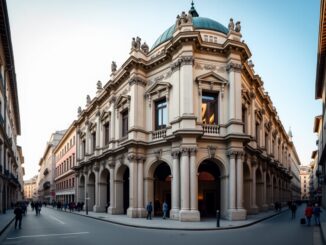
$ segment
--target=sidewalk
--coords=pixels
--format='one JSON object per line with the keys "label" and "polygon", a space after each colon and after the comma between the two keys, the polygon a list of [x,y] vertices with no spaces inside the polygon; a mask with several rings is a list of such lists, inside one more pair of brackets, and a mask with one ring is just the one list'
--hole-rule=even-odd
{"label": "sidewalk", "polygon": [[[256,215],[248,215],[247,220],[239,221],[232,221],[221,219],[220,222],[220,227],[217,227],[217,223],[216,218],[210,218],[204,219],[199,222],[182,222],[174,220],[168,219],[163,220],[163,219],[159,217],[155,217],[151,220],[147,220],[144,218],[130,218],[125,215],[114,215],[103,213],[88,212],[88,216],[84,210],[79,212],[75,211],[71,213],[84,216],[91,218],[97,219],[116,224],[138,228],[156,229],[173,230],[213,230],[234,229],[249,226],[257,223],[277,215],[281,213],[271,210],[266,212],[260,213]],[[289,208],[284,208],[281,212],[287,212]],[[69,212],[68,208],[66,212]],[[59,212],[65,212],[64,210]]]}
{"label": "sidewalk", "polygon": [[9,209],[8,211],[7,209],[5,214],[0,214],[0,237],[2,234],[14,219],[15,215],[14,216],[13,210]]}
{"label": "sidewalk", "polygon": [[322,240],[323,238],[323,243],[326,244],[326,211],[325,209],[321,209],[322,211],[320,216],[320,220],[321,226],[320,225]]}

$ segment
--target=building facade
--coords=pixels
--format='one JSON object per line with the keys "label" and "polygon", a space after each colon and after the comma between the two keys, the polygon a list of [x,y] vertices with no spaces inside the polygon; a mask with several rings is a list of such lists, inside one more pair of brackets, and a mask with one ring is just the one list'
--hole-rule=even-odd
{"label": "building facade", "polygon": [[46,146],[43,156],[40,160],[39,163],[40,168],[39,171],[37,183],[38,199],[43,202],[51,203],[55,198],[55,180],[54,182],[55,176],[55,159],[54,150],[66,131],[62,131],[57,131],[51,135],[50,139]]}
{"label": "building facade", "polygon": [[320,132],[318,135],[318,163],[322,168],[320,178],[323,179],[321,187],[322,191],[322,204],[325,209],[326,205],[326,190],[325,186],[326,172],[326,147],[325,149],[326,141],[326,132],[325,128],[326,118],[326,84],[325,80],[326,62],[326,0],[321,0],[320,12],[319,31],[318,45],[317,64],[316,78],[315,89],[315,99],[320,99],[322,103],[322,107],[320,119]]}
{"label": "building facade", "polygon": [[306,200],[304,201],[310,200],[310,180],[310,166],[301,166],[300,169],[300,173],[301,191],[301,200]]}
{"label": "building facade", "polygon": [[37,176],[35,176],[29,180],[24,181],[24,200],[32,201],[36,201],[37,199],[37,190],[36,186]]}
{"label": "building facade", "polygon": [[76,188],[75,174],[73,168],[76,164],[76,130],[73,122],[71,126],[67,130],[54,150],[55,160],[56,161],[55,168],[55,175],[56,197],[56,201],[61,201],[61,203],[66,203],[75,202]]}
{"label": "building facade", "polygon": [[[78,201],[87,202],[90,209],[102,213],[108,204],[108,212],[112,214],[126,214],[130,217],[145,217],[145,205],[151,201],[154,205],[154,215],[160,215],[163,201],[167,202],[170,208],[170,218],[182,221],[198,221],[203,217],[216,215],[216,210],[220,210],[222,217],[231,220],[243,220],[250,214],[261,212],[273,207],[274,201],[285,202],[292,198],[291,178],[299,178],[297,168],[300,162],[296,155],[292,140],[285,131],[270,98],[264,89],[262,80],[254,71],[249,48],[241,39],[241,27],[239,22],[235,23],[231,20],[227,28],[213,19],[200,17],[193,5],[188,13],[183,12],[179,15],[172,26],[159,37],[151,49],[139,37],[133,38],[130,56],[120,68],[113,61],[111,79],[102,87],[101,82],[97,84],[97,95],[92,99],[87,96],[85,109],[79,108],[76,124],[77,136],[77,164],[75,168],[77,175]],[[298,181],[295,195],[300,196]]]}
{"label": "building facade", "polygon": [[2,213],[12,206],[12,204],[21,199],[21,195],[23,190],[22,179],[23,171],[20,154],[17,144],[17,136],[20,135],[20,116],[18,98],[17,85],[13,52],[7,7],[5,0],[0,0],[0,34],[1,38],[0,51],[0,212]]}

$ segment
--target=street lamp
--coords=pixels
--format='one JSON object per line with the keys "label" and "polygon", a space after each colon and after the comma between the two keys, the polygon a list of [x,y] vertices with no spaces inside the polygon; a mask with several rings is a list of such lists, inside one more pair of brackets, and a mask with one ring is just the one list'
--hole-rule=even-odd
{"label": "street lamp", "polygon": [[86,192],[86,199],[85,197],[86,201],[86,215],[88,215],[88,203],[89,197],[88,196],[88,192]]}

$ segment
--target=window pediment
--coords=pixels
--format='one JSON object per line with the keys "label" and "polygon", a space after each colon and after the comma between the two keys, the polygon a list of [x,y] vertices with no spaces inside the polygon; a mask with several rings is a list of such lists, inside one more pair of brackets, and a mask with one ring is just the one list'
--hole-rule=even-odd
{"label": "window pediment", "polygon": [[117,98],[116,103],[116,108],[118,108],[124,105],[129,103],[131,98],[129,95],[121,95]]}
{"label": "window pediment", "polygon": [[172,86],[169,82],[157,81],[149,87],[145,93],[146,96],[150,96],[157,93],[168,92],[169,90]]}
{"label": "window pediment", "polygon": [[111,114],[111,112],[103,111],[100,116],[100,120],[103,121],[105,121],[110,118]]}
{"label": "window pediment", "polygon": [[211,72],[201,75],[195,79],[199,83],[206,83],[216,85],[224,85],[228,83],[228,80],[224,78],[218,74],[212,71]]}

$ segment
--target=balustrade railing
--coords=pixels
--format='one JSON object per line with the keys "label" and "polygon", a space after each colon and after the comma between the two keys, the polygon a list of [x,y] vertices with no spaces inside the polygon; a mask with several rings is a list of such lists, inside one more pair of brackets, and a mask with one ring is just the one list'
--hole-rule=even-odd
{"label": "balustrade railing", "polygon": [[158,139],[165,138],[166,136],[166,129],[159,129],[161,130],[157,130],[152,133],[152,138],[153,140]]}
{"label": "balustrade railing", "polygon": [[218,135],[220,132],[220,127],[221,126],[217,125],[204,124],[202,125],[204,134],[209,134]]}

